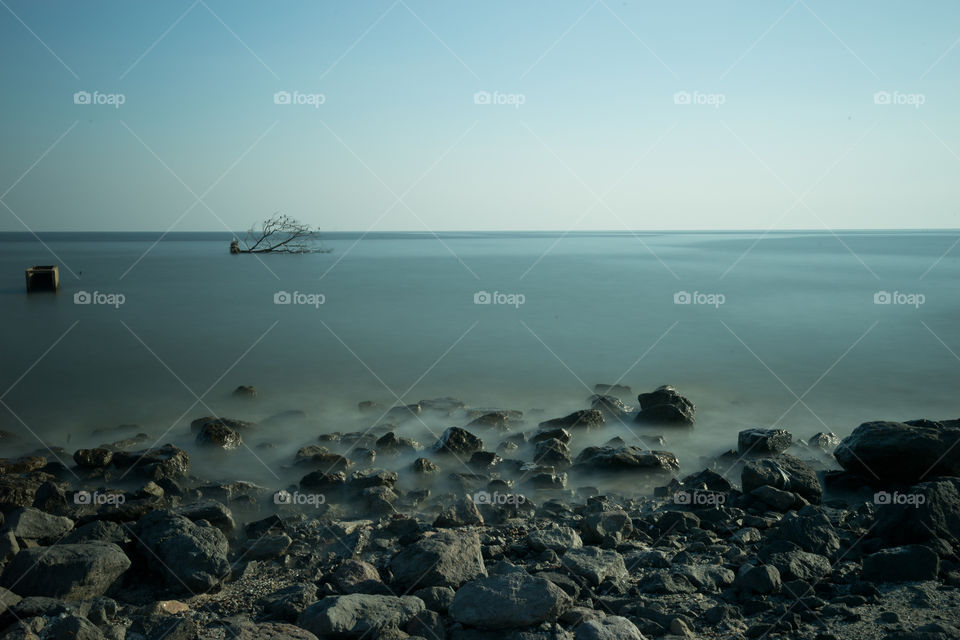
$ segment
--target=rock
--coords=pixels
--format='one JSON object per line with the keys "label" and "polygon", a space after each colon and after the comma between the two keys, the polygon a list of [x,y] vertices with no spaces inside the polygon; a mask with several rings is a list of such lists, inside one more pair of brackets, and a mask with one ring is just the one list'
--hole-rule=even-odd
{"label": "rock", "polygon": [[601,411],[604,415],[619,419],[628,415],[633,412],[633,408],[627,405],[617,397],[610,395],[605,395],[595,394],[589,398],[592,409]]}
{"label": "rock", "polygon": [[2,620],[4,615],[8,609],[13,607],[19,603],[22,599],[21,597],[6,588],[0,587],[0,620]]}
{"label": "rock", "polygon": [[608,578],[622,579],[628,575],[622,556],[614,550],[604,550],[594,547],[585,547],[577,549],[570,549],[563,556],[562,563],[570,572],[587,580],[594,585],[598,585]]}
{"label": "rock", "polygon": [[59,540],[72,530],[74,526],[73,521],[68,518],[49,514],[31,507],[16,509],[7,518],[6,528],[14,534],[19,541],[37,541],[43,544],[51,544]]}
{"label": "rock", "polygon": [[816,474],[812,468],[801,460],[788,454],[780,454],[773,457],[757,460],[752,460],[745,465],[741,475],[741,482],[744,492],[748,493],[761,486],[768,486],[798,494],[813,504],[819,504],[822,496],[822,488]]}
{"label": "rock", "polygon": [[483,450],[483,444],[482,440],[464,429],[457,427],[451,427],[445,430],[437,442],[434,446],[435,451],[439,453],[445,453],[467,458],[475,452]]}
{"label": "rock", "polygon": [[904,422],[865,422],[857,427],[850,436],[844,438],[833,454],[844,470],[886,482],[901,482],[911,484],[938,476],[960,476],[960,423],[953,421],[936,422],[928,421]]}
{"label": "rock", "polygon": [[[749,494],[775,510],[783,512],[789,510],[798,506],[798,500],[796,494],[766,485],[755,488]],[[802,501],[804,505],[807,502]]]}
{"label": "rock", "polygon": [[[915,484],[906,492],[898,496],[890,493],[883,496],[882,504],[877,505],[874,533],[890,544],[922,543],[931,541],[935,537],[960,543],[960,478],[946,478]],[[880,493],[873,500],[880,502]]]}
{"label": "rock", "polygon": [[229,536],[235,530],[235,522],[231,510],[220,502],[204,501],[176,508],[171,511],[175,515],[183,516],[194,522],[198,522],[204,520],[221,530],[224,534]]}
{"label": "rock", "polygon": [[534,455],[533,459],[535,463],[554,467],[561,470],[569,468],[573,463],[569,447],[563,441],[556,439],[548,439],[536,442]]}
{"label": "rock", "polygon": [[366,562],[352,559],[347,559],[341,563],[332,576],[332,583],[344,594],[357,593],[380,593],[386,591],[378,571],[374,566]]}
{"label": "rock", "polygon": [[76,615],[67,615],[53,620],[51,624],[44,627],[43,636],[44,640],[107,640],[104,635],[97,626],[82,616]]}
{"label": "rock", "polygon": [[413,464],[413,471],[418,474],[427,475],[438,473],[442,470],[437,464],[426,458],[417,458]]}
{"label": "rock", "polygon": [[622,472],[642,472],[667,473],[679,470],[679,463],[675,455],[669,452],[661,451],[648,451],[632,446],[614,448],[615,447],[587,447],[576,457],[575,466],[599,473]]}
{"label": "rock", "polygon": [[600,544],[604,546],[616,546],[630,537],[633,531],[632,520],[627,512],[620,510],[598,512],[587,515],[581,524],[584,536],[588,543]]}
{"label": "rock", "polygon": [[832,558],[840,548],[840,540],[835,530],[827,517],[822,513],[811,507],[806,507],[799,512],[792,512],[786,515],[773,530],[770,535],[771,540],[785,540],[795,544],[805,551]]}
{"label": "rock", "polygon": [[716,593],[735,582],[736,575],[733,571],[721,566],[701,564],[674,564],[672,568],[672,575],[682,577],[699,591],[703,593]]}
{"label": "rock", "polygon": [[102,542],[90,542],[82,544],[67,544],[23,549],[9,562],[0,578],[0,584],[15,591],[22,596],[41,596],[66,599],[84,599],[104,594],[130,566],[130,561],[121,549],[114,544]]}
{"label": "rock", "polygon": [[258,560],[268,560],[278,558],[284,556],[292,543],[292,539],[286,533],[271,533],[249,541],[243,556],[244,559],[249,561]]}
{"label": "rock", "polygon": [[235,397],[246,399],[251,399],[256,398],[258,394],[256,389],[252,386],[246,385],[241,385],[236,388],[231,394]]}
{"label": "rock", "polygon": [[225,450],[234,450],[238,448],[242,445],[242,438],[238,432],[217,421],[205,423],[196,437],[196,444],[199,446],[206,446],[219,448]]}
{"label": "rock", "polygon": [[905,546],[886,549],[864,557],[861,579],[873,582],[910,582],[937,579],[940,567],[940,559],[938,555],[926,546],[916,545]]}
{"label": "rock", "polygon": [[384,633],[405,626],[419,613],[425,610],[424,601],[412,596],[396,596],[357,594],[338,596],[328,596],[304,610],[297,622],[298,626],[306,629],[320,638],[335,638],[347,640],[359,640],[366,637],[373,638],[382,637]]}
{"label": "rock", "polygon": [[79,449],[74,453],[73,458],[76,464],[81,467],[88,468],[102,468],[108,466],[112,460],[113,456],[113,452],[107,448],[95,448],[93,449]]}
{"label": "rock", "polygon": [[136,524],[139,546],[148,567],[165,578],[167,586],[175,590],[187,589],[193,592],[204,592],[212,590],[230,575],[230,565],[227,559],[228,543],[223,533],[215,527],[196,524],[187,518],[165,511],[151,511]]}
{"label": "rock", "polygon": [[341,471],[329,473],[321,470],[316,470],[302,477],[299,483],[300,491],[307,493],[313,493],[322,494],[329,498],[341,492],[347,486],[347,479],[345,473]]}
{"label": "rock", "polygon": [[639,394],[638,399],[641,409],[636,418],[637,422],[685,425],[693,425],[695,418],[695,405],[684,397],[672,386],[664,385],[652,392]]}
{"label": "rock", "polygon": [[273,622],[265,622],[257,623],[247,621],[231,624],[227,636],[231,640],[318,640],[316,635],[304,629],[290,624]]}
{"label": "rock", "polygon": [[317,601],[317,587],[314,583],[304,582],[290,585],[274,592],[264,598],[264,611],[273,618],[293,623],[307,607]]}
{"label": "rock", "polygon": [[578,410],[566,416],[545,421],[539,424],[540,429],[553,429],[560,428],[564,429],[587,428],[587,429],[601,427],[605,422],[602,411],[596,409]]}
{"label": "rock", "polygon": [[444,527],[449,528],[467,526],[483,526],[484,522],[483,517],[471,498],[468,496],[457,499],[453,508],[442,511],[434,521],[433,526],[439,528]]}
{"label": "rock", "polygon": [[432,536],[426,537],[409,546],[392,557],[390,566],[396,582],[409,590],[417,587],[444,586],[455,588],[470,580],[487,575],[481,552],[480,538],[475,531],[441,531]]}
{"label": "rock", "polygon": [[189,457],[185,451],[170,444],[157,448],[133,452],[115,451],[112,462],[118,468],[128,472],[132,469],[135,474],[146,479],[157,481],[164,479],[174,480],[185,477],[189,474],[190,466]]}
{"label": "rock", "polygon": [[381,413],[383,409],[382,405],[374,401],[367,400],[369,401],[362,401],[358,403],[358,409],[360,413],[372,413],[376,412]]}
{"label": "rock", "polygon": [[218,424],[239,432],[252,429],[258,426],[254,423],[232,418],[209,416],[206,416],[196,419],[191,422],[191,430],[194,432],[199,432],[208,424]]}
{"label": "rock", "polygon": [[682,485],[686,488],[694,490],[708,491],[726,493],[733,489],[732,483],[720,474],[710,469],[703,470],[689,475],[682,479]]}
{"label": "rock", "polygon": [[312,445],[300,448],[297,452],[295,458],[295,464],[300,465],[308,465],[321,468],[325,473],[334,473],[348,470],[352,467],[354,463],[342,455],[330,452],[327,448],[317,445]]}
{"label": "rock", "polygon": [[840,438],[832,432],[819,432],[809,439],[809,446],[818,448],[827,453],[832,453],[841,442]]}
{"label": "rock", "polygon": [[738,575],[734,583],[735,586],[743,590],[763,594],[767,594],[776,593],[780,591],[782,585],[780,573],[776,567],[765,565],[753,567],[749,565],[744,565]]}
{"label": "rock", "polygon": [[531,532],[526,538],[527,545],[535,551],[540,552],[550,549],[558,554],[563,554],[566,550],[582,548],[583,544],[581,537],[575,530],[567,526],[556,526]]}
{"label": "rock", "polygon": [[394,421],[398,423],[404,421],[411,419],[421,414],[424,408],[418,403],[416,404],[394,406],[389,409],[385,415],[385,418],[390,421]]}
{"label": "rock", "polygon": [[759,456],[780,454],[787,450],[792,445],[792,435],[784,429],[750,428],[739,432],[738,437],[738,450],[741,455]]}
{"label": "rock", "polygon": [[629,619],[619,616],[609,615],[599,620],[591,620],[578,625],[575,632],[575,640],[646,640],[645,637]]}
{"label": "rock", "polygon": [[143,638],[147,640],[194,640],[198,638],[196,626],[192,619],[163,613],[148,615],[136,616],[126,636],[130,640],[139,640]]}
{"label": "rock", "polygon": [[510,413],[506,411],[493,411],[481,415],[472,420],[467,426],[471,428],[487,428],[502,431],[507,431],[511,429],[510,417]]}
{"label": "rock", "polygon": [[12,475],[0,473],[0,512],[22,507],[32,506],[38,489],[45,481],[53,477],[48,474],[38,472],[27,475]]}
{"label": "rock", "polygon": [[129,541],[129,533],[120,525],[114,522],[103,520],[95,520],[74,529],[60,541],[64,544],[75,544],[94,541],[110,542],[122,547]]}
{"label": "rock", "polygon": [[767,560],[772,565],[777,567],[783,577],[788,580],[800,580],[810,583],[815,583],[831,573],[832,567],[829,558],[821,555],[804,551],[791,551],[770,554]]}
{"label": "rock", "polygon": [[484,629],[503,629],[527,627],[547,622],[553,622],[574,604],[572,599],[558,587],[546,579],[532,576],[522,569],[467,582],[457,591],[449,610],[450,615],[455,621],[468,626]]}

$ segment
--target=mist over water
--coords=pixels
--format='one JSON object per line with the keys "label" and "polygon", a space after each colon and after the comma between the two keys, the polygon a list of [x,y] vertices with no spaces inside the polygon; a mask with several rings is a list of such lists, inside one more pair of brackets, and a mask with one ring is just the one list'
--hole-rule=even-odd
{"label": "mist over water", "polygon": [[[444,396],[458,397],[471,406],[524,411],[524,428],[587,407],[594,383],[629,384],[634,395],[670,383],[697,404],[697,425],[691,430],[615,423],[576,439],[574,452],[617,436],[640,446],[661,434],[687,473],[702,467],[700,459],[736,446],[736,432],[751,426],[782,426],[801,439],[826,430],[844,436],[865,420],[957,417],[960,374],[960,265],[955,232],[849,232],[833,233],[501,234],[331,234],[324,239],[332,254],[231,257],[226,234],[171,234],[153,246],[158,234],[48,234],[41,237],[58,259],[29,234],[0,234],[0,394],[0,428],[21,436],[20,444],[2,444],[5,456],[53,445],[72,450],[120,439],[92,431],[129,423],[156,439],[186,447],[209,479],[244,479],[277,487],[306,473],[291,467],[295,451],[324,433],[362,431],[380,414],[359,414],[356,403],[373,399],[384,407]],[[290,408],[306,411],[306,419],[262,427],[244,437],[250,449],[216,457],[196,452],[189,421],[212,414],[257,422]],[[31,264],[61,264],[61,292],[26,296],[22,271]],[[443,429],[466,421],[429,414],[398,426],[400,432],[430,447]],[[123,305],[73,303],[79,292],[123,295]],[[232,398],[231,391],[243,383],[260,391],[255,401]],[[274,304],[282,291],[295,302],[322,293],[323,304]],[[377,457],[377,466],[401,468],[413,459]],[[491,451],[506,435],[477,431]],[[489,292],[492,304],[475,304],[475,295]]]}

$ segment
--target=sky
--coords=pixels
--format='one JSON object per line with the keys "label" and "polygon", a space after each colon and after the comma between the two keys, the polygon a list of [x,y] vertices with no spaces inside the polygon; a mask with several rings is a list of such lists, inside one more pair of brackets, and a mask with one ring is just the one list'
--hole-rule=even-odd
{"label": "sky", "polygon": [[722,2],[370,0],[257,2],[217,0],[146,2],[1,0],[0,13],[0,231],[241,231],[279,211],[328,231],[370,231],[960,228],[960,2],[820,2],[804,0]]}

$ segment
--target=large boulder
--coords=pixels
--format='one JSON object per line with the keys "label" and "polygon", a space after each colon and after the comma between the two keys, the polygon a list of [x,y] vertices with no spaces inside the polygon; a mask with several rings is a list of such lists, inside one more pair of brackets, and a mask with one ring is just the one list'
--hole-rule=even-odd
{"label": "large boulder", "polygon": [[615,447],[607,446],[600,447],[588,447],[581,452],[575,460],[575,467],[585,470],[602,473],[615,472],[648,472],[671,473],[679,470],[679,462],[676,456],[672,453],[664,451],[651,451],[632,446]]}
{"label": "large boulder", "polygon": [[738,432],[738,450],[741,455],[763,456],[783,453],[792,445],[792,435],[784,429],[751,428]]}
{"label": "large boulder", "polygon": [[626,577],[628,573],[622,556],[614,550],[603,550],[596,547],[585,547],[568,550],[564,555],[562,561],[565,568],[572,573],[585,579],[593,585],[598,585],[608,578],[622,579]]}
{"label": "large boulder", "polygon": [[218,421],[213,421],[205,424],[201,429],[196,438],[196,444],[199,446],[217,448],[229,451],[239,448],[242,444],[242,439],[240,433]]}
{"label": "large boulder", "polygon": [[443,531],[422,539],[402,550],[391,559],[390,566],[395,582],[407,589],[440,586],[455,588],[470,580],[487,575],[481,552],[481,546],[478,534],[472,531]]}
{"label": "large boulder", "polygon": [[741,475],[741,482],[744,493],[749,493],[758,487],[767,486],[798,494],[810,502],[816,504],[820,502],[823,490],[815,471],[807,464],[798,458],[788,454],[780,454],[774,457],[756,460],[752,460],[745,465]]}
{"label": "large boulder", "polygon": [[458,427],[451,427],[445,430],[434,446],[435,451],[461,457],[462,458],[467,458],[477,451],[483,450],[483,444],[482,440],[468,431]]}
{"label": "large boulder", "polygon": [[527,627],[547,622],[553,622],[571,606],[573,601],[564,591],[545,578],[531,576],[520,567],[504,573],[471,581],[465,584],[457,591],[449,611],[455,621],[467,626],[485,629],[503,629]]}
{"label": "large boulder", "polygon": [[539,424],[540,429],[553,429],[560,428],[564,429],[585,428],[593,428],[602,426],[605,422],[603,413],[598,409],[591,409],[589,410],[578,410],[566,416],[545,421]]}
{"label": "large boulder", "polygon": [[40,596],[70,600],[90,598],[104,594],[130,566],[130,561],[119,547],[111,543],[97,541],[80,544],[65,544],[48,547],[38,547],[21,550],[9,563],[0,578],[0,584],[23,596]]}
{"label": "large boulder", "polygon": [[568,526],[556,526],[531,532],[526,538],[527,545],[536,552],[541,552],[549,549],[561,554],[570,549],[574,549],[583,547],[583,542],[577,531]]}
{"label": "large boulder", "polygon": [[426,610],[422,599],[412,596],[397,596],[357,594],[339,596],[328,596],[306,608],[298,619],[297,625],[311,632],[319,638],[328,638],[334,640],[358,640],[362,638],[377,638],[389,631],[402,628],[414,619],[416,615]]}
{"label": "large boulder", "polygon": [[935,537],[960,543],[960,478],[944,478],[917,484],[902,492],[878,494],[874,497],[877,503],[874,533],[890,544],[926,543]]}
{"label": "large boulder", "polygon": [[204,592],[212,590],[230,575],[231,569],[227,559],[228,547],[227,539],[221,531],[213,526],[205,526],[192,522],[189,518],[166,511],[152,511],[137,523],[137,534],[142,554],[148,566],[163,577],[168,587],[178,590],[184,589],[194,592]]}
{"label": "large boulder", "polygon": [[845,470],[859,474],[871,480],[878,479],[882,482],[901,482],[911,484],[939,476],[960,476],[960,426],[960,420],[937,422],[926,420],[918,420],[903,423],[882,421],[861,424],[835,449],[834,456]]}
{"label": "large boulder", "polygon": [[112,461],[115,466],[127,473],[132,473],[149,480],[157,481],[163,479],[175,480],[186,477],[189,473],[190,467],[189,455],[183,450],[171,444],[167,444],[160,447],[133,452],[118,451],[114,452]]}
{"label": "large boulder", "polygon": [[42,544],[50,544],[59,540],[72,530],[74,525],[73,521],[68,518],[49,514],[31,507],[16,509],[7,517],[6,528],[14,534],[21,541],[27,540],[38,541]]}
{"label": "large boulder", "polygon": [[646,638],[629,619],[619,616],[607,616],[598,620],[588,620],[577,626],[575,633],[575,640],[646,640]]}
{"label": "large boulder", "polygon": [[695,405],[681,394],[673,387],[669,385],[664,385],[649,393],[642,393],[638,395],[640,410],[636,417],[636,422],[681,425],[692,425],[695,420]]}
{"label": "large boulder", "polygon": [[866,581],[877,582],[910,582],[937,579],[940,567],[940,558],[935,552],[926,546],[916,545],[909,545],[901,547],[884,549],[876,553],[864,557],[861,578]]}
{"label": "large boulder", "polygon": [[775,540],[783,540],[791,542],[810,553],[832,558],[837,554],[841,545],[839,536],[827,516],[816,508],[808,506],[798,512],[792,512],[786,515],[770,533],[770,539]]}

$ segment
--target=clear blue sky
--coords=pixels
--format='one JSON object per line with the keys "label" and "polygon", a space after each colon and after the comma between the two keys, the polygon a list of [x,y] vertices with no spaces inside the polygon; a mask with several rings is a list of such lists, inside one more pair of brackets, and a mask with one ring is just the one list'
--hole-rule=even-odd
{"label": "clear blue sky", "polygon": [[[543,1],[324,1],[244,2],[222,0],[146,2],[4,0],[0,5],[0,201],[0,230],[240,230],[278,210],[329,230],[631,229],[960,228],[960,2],[729,2]],[[77,91],[124,95],[122,106],[73,103]],[[274,103],[278,91],[323,94],[323,105]],[[512,104],[475,104],[477,91],[486,91]],[[893,104],[876,104],[877,91],[889,91]],[[695,104],[674,102],[684,90]]]}

